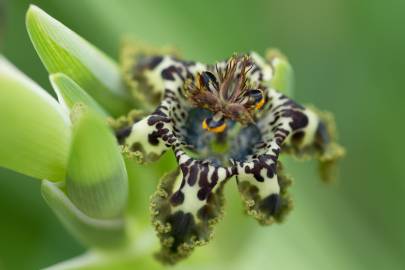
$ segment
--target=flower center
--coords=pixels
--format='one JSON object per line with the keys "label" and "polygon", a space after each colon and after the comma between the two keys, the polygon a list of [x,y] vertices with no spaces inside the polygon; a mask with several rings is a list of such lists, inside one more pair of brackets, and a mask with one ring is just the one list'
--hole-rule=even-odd
{"label": "flower center", "polygon": [[223,166],[229,166],[229,160],[232,159],[237,161],[241,161],[245,160],[247,156],[252,154],[254,146],[262,139],[260,131],[254,124],[242,125],[239,123],[230,119],[226,120],[225,119],[227,128],[222,132],[207,132],[201,124],[201,123],[215,115],[209,110],[198,108],[193,108],[188,111],[187,118],[183,128],[185,141],[188,146],[189,154],[198,159],[205,159],[209,160],[215,164]]}
{"label": "flower center", "polygon": [[249,75],[253,68],[253,61],[247,56],[242,56],[234,55],[227,62],[208,67],[207,70],[197,74],[194,79],[189,79],[184,86],[184,91],[190,102],[196,107],[207,109],[213,113],[202,120],[202,128],[214,133],[224,133],[227,127],[226,118],[245,125],[254,122],[254,115],[256,111],[262,108],[265,103],[265,96],[263,92],[263,87],[256,81],[252,81]]}

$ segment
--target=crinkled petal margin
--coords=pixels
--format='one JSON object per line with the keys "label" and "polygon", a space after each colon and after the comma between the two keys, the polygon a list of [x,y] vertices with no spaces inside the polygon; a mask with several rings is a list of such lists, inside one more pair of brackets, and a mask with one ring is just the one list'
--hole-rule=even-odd
{"label": "crinkled petal margin", "polygon": [[177,170],[162,177],[155,193],[152,197],[151,201],[152,223],[156,230],[161,242],[161,250],[155,256],[164,263],[173,264],[179,260],[189,256],[195,247],[206,244],[212,237],[214,225],[222,218],[223,214],[224,199],[223,192],[224,182],[217,187],[215,191],[211,193],[204,204],[197,213],[186,212],[182,210],[178,210],[172,205],[171,200],[173,197],[174,186],[177,180],[182,174],[181,169]]}
{"label": "crinkled petal margin", "polygon": [[272,193],[264,197],[261,196],[260,191],[257,185],[253,184],[249,181],[241,181],[237,176],[238,187],[246,209],[246,213],[254,218],[263,225],[269,225],[275,222],[282,222],[287,214],[291,211],[293,205],[292,200],[286,189],[292,184],[292,178],[285,174],[283,167],[279,160],[277,163],[277,181],[280,188],[279,193]]}

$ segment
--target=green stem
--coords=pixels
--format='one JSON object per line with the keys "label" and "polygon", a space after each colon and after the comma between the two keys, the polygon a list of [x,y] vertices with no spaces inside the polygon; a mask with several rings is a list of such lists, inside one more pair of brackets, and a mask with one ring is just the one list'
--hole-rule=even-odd
{"label": "green stem", "polygon": [[50,270],[68,270],[91,269],[120,269],[130,265],[141,265],[147,267],[143,269],[159,269],[163,267],[154,260],[152,255],[154,251],[158,250],[159,246],[153,230],[149,227],[145,228],[136,224],[130,220],[129,223],[131,229],[127,236],[131,238],[128,245],[122,248],[114,250],[103,250],[91,249],[83,254],[63,262],[58,263],[45,269]]}

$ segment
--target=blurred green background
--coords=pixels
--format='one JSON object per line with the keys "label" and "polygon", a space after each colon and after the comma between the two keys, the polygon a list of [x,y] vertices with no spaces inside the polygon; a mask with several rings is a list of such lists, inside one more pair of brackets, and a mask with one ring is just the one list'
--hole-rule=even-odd
{"label": "blurred green background", "polygon": [[[29,40],[25,27],[24,16],[30,2],[37,5],[114,58],[118,56],[120,38],[128,34],[156,45],[173,44],[188,58],[211,62],[224,58],[235,52],[254,50],[263,53],[267,47],[278,47],[288,56],[296,72],[296,99],[303,103],[312,103],[335,114],[339,129],[340,141],[347,149],[347,157],[341,162],[338,181],[332,185],[321,184],[316,173],[316,162],[296,162],[288,159],[287,166],[295,181],[291,191],[296,206],[284,224],[267,228],[258,226],[255,221],[243,217],[241,203],[232,184],[228,185],[227,214],[218,229],[214,241],[196,252],[193,257],[203,258],[193,269],[211,269],[226,262],[235,269],[405,269],[405,171],[403,165],[405,100],[405,32],[405,0],[357,0],[213,1],[132,1],[126,0],[112,1],[88,0],[78,1],[46,0],[40,1],[0,0],[0,52],[46,89],[51,90],[47,75]],[[68,234],[40,197],[40,182],[7,170],[0,169],[0,269],[38,269],[81,254],[85,249]],[[160,172],[167,167],[162,161],[160,168],[152,173],[133,171],[131,178],[148,183],[137,182],[136,187],[145,190],[145,201],[156,183]]]}

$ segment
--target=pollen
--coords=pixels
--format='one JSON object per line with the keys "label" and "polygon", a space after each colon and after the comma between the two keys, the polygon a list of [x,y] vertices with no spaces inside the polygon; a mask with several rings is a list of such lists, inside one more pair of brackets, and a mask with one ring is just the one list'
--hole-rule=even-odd
{"label": "pollen", "polygon": [[262,108],[265,103],[265,99],[263,96],[260,101],[255,105],[256,110],[258,110]]}

